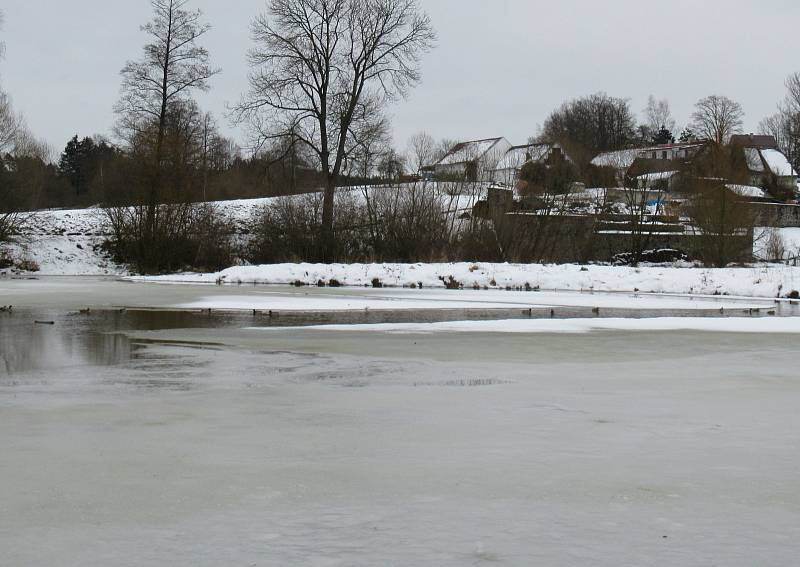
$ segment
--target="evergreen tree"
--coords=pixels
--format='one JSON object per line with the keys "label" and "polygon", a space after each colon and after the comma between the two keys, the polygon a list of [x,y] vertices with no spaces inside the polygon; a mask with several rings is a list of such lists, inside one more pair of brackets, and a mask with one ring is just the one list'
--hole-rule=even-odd
{"label": "evergreen tree", "polygon": [[660,130],[653,136],[652,140],[653,144],[659,145],[670,144],[675,143],[675,137],[669,129],[664,126],[662,126]]}
{"label": "evergreen tree", "polygon": [[58,166],[60,175],[68,180],[78,196],[88,193],[92,182],[101,169],[103,163],[115,157],[118,152],[104,141],[97,142],[92,138],[86,137],[81,140],[76,135],[69,141],[61,155]]}
{"label": "evergreen tree", "polygon": [[88,185],[91,179],[90,162],[90,157],[94,148],[94,143],[92,139],[88,137],[80,140],[76,134],[67,144],[64,151],[61,155],[59,162],[59,169],[62,176],[68,179],[76,194],[80,195],[84,193],[88,190]]}
{"label": "evergreen tree", "polygon": [[681,143],[688,143],[697,141],[697,137],[693,130],[689,127],[685,127],[680,136],[678,141]]}

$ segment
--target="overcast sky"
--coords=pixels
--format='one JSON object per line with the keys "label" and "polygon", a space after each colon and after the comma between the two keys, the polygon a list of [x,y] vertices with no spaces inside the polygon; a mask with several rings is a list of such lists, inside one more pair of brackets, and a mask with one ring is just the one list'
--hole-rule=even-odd
{"label": "overcast sky", "polygon": [[[421,0],[422,7],[430,14],[439,35],[438,48],[425,58],[423,84],[392,110],[395,140],[401,150],[410,136],[421,129],[439,138],[473,139],[505,135],[512,143],[523,143],[545,119],[550,111],[568,99],[599,91],[630,99],[634,111],[642,111],[649,94],[669,99],[679,125],[686,124],[696,99],[711,94],[723,94],[741,102],[746,113],[746,129],[754,131],[760,119],[771,113],[782,96],[785,76],[800,69],[795,46],[800,24],[800,3],[795,0],[671,0],[664,2],[633,0]],[[119,71],[127,59],[138,58],[146,37],[138,29],[151,15],[148,0],[2,0],[6,21],[0,36],[6,43],[6,58],[0,64],[0,79],[19,110],[24,112],[33,131],[60,150],[72,135],[109,134],[114,119],[112,107],[119,94]],[[205,42],[222,74],[214,79],[212,92],[199,97],[202,106],[221,117],[246,87],[245,53],[250,46],[248,26],[253,16],[265,8],[265,0],[193,0],[214,27]],[[241,134],[226,126],[226,132],[240,139]]]}

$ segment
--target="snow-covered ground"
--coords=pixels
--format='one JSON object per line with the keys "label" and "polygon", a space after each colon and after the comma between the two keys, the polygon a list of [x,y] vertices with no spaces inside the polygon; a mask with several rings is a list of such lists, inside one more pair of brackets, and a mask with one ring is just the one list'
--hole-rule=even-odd
{"label": "snow-covered ground", "polygon": [[677,331],[734,333],[800,334],[800,317],[764,318],[746,318],[664,317],[638,319],[628,318],[590,319],[554,319],[471,321],[458,321],[427,323],[386,323],[376,324],[324,325],[277,329],[269,327],[255,327],[250,330],[275,332],[298,331],[332,331],[404,334],[458,333],[579,334],[601,331],[655,332]]}
{"label": "snow-covered ground", "polygon": [[62,210],[42,211],[31,214],[27,219],[25,233],[14,243],[6,246],[6,253],[16,260],[23,260],[37,267],[36,273],[40,275],[118,275],[128,274],[128,270],[112,261],[101,247],[108,237],[104,216],[99,209],[80,209],[76,210]]}
{"label": "snow-covered ground", "polygon": [[386,286],[401,287],[444,288],[447,283],[456,282],[466,289],[503,289],[558,290],[700,295],[724,295],[767,298],[786,297],[792,290],[800,290],[800,268],[777,265],[767,265],[741,268],[709,269],[682,267],[639,267],[480,263],[415,264],[290,264],[236,267],[214,274],[187,274],[131,279],[135,281],[162,282],[249,284],[280,284],[289,285],[300,282],[310,285],[335,281],[342,285],[359,287],[372,286],[374,281]]}

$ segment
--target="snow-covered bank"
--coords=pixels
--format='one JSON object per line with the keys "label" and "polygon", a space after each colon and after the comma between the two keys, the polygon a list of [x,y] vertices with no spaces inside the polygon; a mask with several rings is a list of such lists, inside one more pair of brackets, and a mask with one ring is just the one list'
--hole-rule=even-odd
{"label": "snow-covered bank", "polygon": [[405,334],[454,333],[514,333],[547,334],[554,333],[579,334],[600,331],[634,331],[645,332],[690,331],[724,333],[800,334],[800,318],[792,317],[770,318],[714,318],[692,317],[683,318],[665,317],[640,319],[624,318],[594,319],[564,319],[560,320],[542,319],[527,320],[523,319],[486,321],[459,321],[428,323],[400,323],[349,325],[320,325],[278,329],[273,327],[254,327],[249,329],[256,331],[322,331],[377,332]]}
{"label": "snow-covered bank", "polygon": [[236,267],[212,274],[180,274],[167,276],[130,278],[135,281],[225,284],[276,284],[291,285],[299,282],[307,285],[334,284],[359,287],[370,286],[439,288],[458,286],[468,289],[515,289],[647,293],[693,295],[723,295],[764,298],[787,297],[793,290],[800,290],[800,268],[777,265],[762,265],[753,267],[713,269],[670,267],[640,267],[477,263],[446,263],[442,264],[289,264]]}
{"label": "snow-covered bank", "polygon": [[173,305],[177,309],[248,310],[285,312],[308,311],[333,312],[370,310],[378,311],[437,310],[534,309],[558,309],[593,308],[605,310],[669,311],[768,310],[775,308],[773,300],[736,300],[729,298],[694,298],[645,294],[558,292],[544,292],[530,293],[522,291],[429,290],[383,289],[337,290],[283,291],[245,288],[249,293],[232,293],[228,287],[224,293],[206,295]]}
{"label": "snow-covered bank", "polygon": [[[292,284],[298,281],[312,285],[333,280],[348,286],[371,286],[374,278],[387,286],[408,286],[445,287],[440,278],[452,277],[466,288],[477,287],[496,288],[538,286],[542,289],[614,291],[633,291],[687,294],[726,294],[750,297],[775,297],[800,288],[800,279],[794,270],[778,266],[752,268],[747,270],[719,270],[652,268],[589,267],[589,272],[578,273],[580,266],[528,266],[482,263],[474,270],[474,264],[403,265],[393,264],[319,266],[306,264],[260,267],[235,268],[214,274],[168,276],[154,281]],[[126,267],[112,263],[100,247],[110,234],[102,210],[97,208],[39,211],[32,214],[18,243],[7,247],[14,258],[37,264],[41,275],[119,275],[127,273]],[[233,222],[236,232],[246,234],[256,213],[275,198],[233,200],[211,203]],[[800,248],[800,228],[777,229],[788,257],[795,255]],[[768,230],[758,228],[754,252],[757,258],[768,258]],[[449,205],[456,211],[468,210],[480,193],[462,197]],[[361,191],[354,189],[350,193],[358,199]]]}
{"label": "snow-covered bank", "polygon": [[125,267],[113,262],[102,248],[102,244],[107,240],[108,234],[103,213],[100,209],[77,209],[75,210],[49,210],[32,213],[26,220],[24,233],[18,236],[14,243],[3,245],[3,254],[18,264],[39,275],[67,276],[74,275],[88,276],[107,275],[123,275],[129,273]]}
{"label": "snow-covered bank", "polygon": [[6,247],[10,257],[34,269],[30,271],[43,276],[65,276],[78,275],[82,276],[125,275],[129,273],[125,267],[113,262],[102,247],[105,238],[82,235],[44,235],[31,239],[27,238]]}

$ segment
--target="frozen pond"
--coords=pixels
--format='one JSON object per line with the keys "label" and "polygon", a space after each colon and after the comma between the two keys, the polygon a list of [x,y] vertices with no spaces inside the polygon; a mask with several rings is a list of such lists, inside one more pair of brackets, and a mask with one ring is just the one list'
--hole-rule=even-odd
{"label": "frozen pond", "polygon": [[[350,566],[355,565],[793,565],[800,539],[800,427],[797,334],[599,331],[580,334],[357,332],[298,328],[308,324],[524,318],[518,306],[464,308],[346,313],[261,313],[173,309],[174,305],[208,304],[208,297],[262,295],[276,291],[178,286],[149,286],[89,280],[0,281],[0,304],[15,304],[14,313],[0,315],[0,565]],[[569,299],[556,316],[586,316],[586,308]],[[778,315],[792,315],[796,305],[775,306]],[[361,300],[372,292],[338,291]],[[625,311],[612,305],[606,308],[617,317]],[[277,295],[320,292],[284,290]]]}

